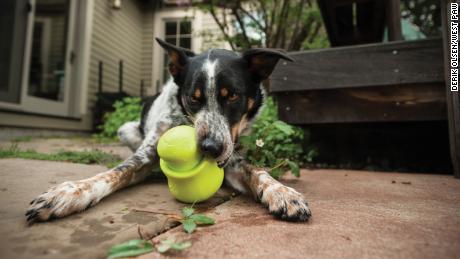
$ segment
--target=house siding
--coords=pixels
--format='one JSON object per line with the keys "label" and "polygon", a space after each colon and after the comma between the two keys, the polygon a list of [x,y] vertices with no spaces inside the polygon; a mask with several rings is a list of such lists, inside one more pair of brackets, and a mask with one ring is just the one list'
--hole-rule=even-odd
{"label": "house siding", "polygon": [[153,51],[153,44],[155,44],[153,35],[154,35],[153,31],[154,29],[153,24],[154,14],[153,10],[147,10],[144,14],[143,30],[142,51],[142,80],[144,80],[144,95],[153,95],[155,90],[152,84],[152,77]]}
{"label": "house siding", "polygon": [[218,48],[231,49],[229,44],[224,40],[224,37],[219,27],[213,18],[211,14],[207,13],[203,13],[202,18],[200,31],[197,32],[202,38],[202,43],[200,47],[200,51],[205,51],[212,48]]}
{"label": "house siding", "polygon": [[146,17],[146,12],[138,1],[123,1],[122,8],[119,10],[112,9],[109,1],[101,0],[96,0],[94,6],[93,26],[91,46],[90,69],[88,95],[88,106],[90,110],[93,107],[96,100],[96,94],[98,90],[99,61],[103,62],[104,69],[103,78],[103,92],[114,92],[118,91],[119,85],[119,61],[123,59],[123,90],[127,93],[133,96],[139,96],[140,92],[140,83],[143,78],[147,73],[145,67],[149,63],[145,55],[151,55],[144,46],[146,29],[144,28]]}

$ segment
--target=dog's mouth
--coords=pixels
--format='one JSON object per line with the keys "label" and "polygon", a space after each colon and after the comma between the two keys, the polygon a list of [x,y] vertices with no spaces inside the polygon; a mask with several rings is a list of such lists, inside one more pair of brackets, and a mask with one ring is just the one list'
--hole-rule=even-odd
{"label": "dog's mouth", "polygon": [[219,168],[224,168],[226,166],[230,159],[230,157],[226,158],[226,159],[222,161],[218,161],[217,164]]}
{"label": "dog's mouth", "polygon": [[233,152],[233,144],[227,120],[224,116],[216,112],[211,112],[204,110],[198,114],[194,124],[197,131],[197,139],[200,150],[206,155],[216,160],[218,165],[218,166],[222,168],[226,166]]}

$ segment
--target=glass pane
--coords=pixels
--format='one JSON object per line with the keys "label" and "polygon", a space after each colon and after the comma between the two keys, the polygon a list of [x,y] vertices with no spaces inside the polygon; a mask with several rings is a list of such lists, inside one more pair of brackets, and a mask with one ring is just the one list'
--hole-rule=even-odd
{"label": "glass pane", "polygon": [[14,103],[18,103],[21,83],[22,60],[23,56],[26,31],[26,19],[27,13],[25,10],[26,0],[2,0],[0,3],[0,35],[2,35],[0,38],[0,101],[4,101]]}
{"label": "glass pane", "polygon": [[174,35],[174,37],[177,33],[177,22],[175,21],[173,22],[166,22],[165,25],[165,34],[166,36],[170,35]]}
{"label": "glass pane", "polygon": [[180,40],[179,46],[184,48],[191,49],[191,38],[189,37],[181,37]]}
{"label": "glass pane", "polygon": [[180,34],[191,34],[191,22],[189,21],[181,21],[180,24]]}
{"label": "glass pane", "polygon": [[[191,48],[191,30],[192,30],[190,21],[170,21],[165,23],[165,38],[164,36],[165,41],[171,44],[189,49]],[[165,53],[164,57],[164,61],[162,73],[164,83],[171,77],[168,70],[169,58]]]}
{"label": "glass pane", "polygon": [[172,36],[167,36],[165,39],[165,41],[171,44],[176,45],[176,35]]}
{"label": "glass pane", "polygon": [[32,51],[30,65],[28,94],[34,96],[57,101],[63,101],[64,94],[66,47],[67,28],[68,20],[69,0],[55,0],[51,1],[45,0],[37,0],[35,9],[36,11],[34,19],[32,46]]}

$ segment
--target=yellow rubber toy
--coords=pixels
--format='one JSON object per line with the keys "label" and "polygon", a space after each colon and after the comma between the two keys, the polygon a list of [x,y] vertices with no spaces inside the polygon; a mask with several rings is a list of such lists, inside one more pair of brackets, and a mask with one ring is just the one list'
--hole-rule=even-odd
{"label": "yellow rubber toy", "polygon": [[168,181],[169,190],[177,200],[187,203],[201,202],[213,196],[221,186],[224,178],[224,173],[223,169],[218,167],[216,161],[202,155],[197,148],[196,135],[194,127],[182,125],[172,128],[163,134],[158,143],[157,151],[160,158],[160,166]]}

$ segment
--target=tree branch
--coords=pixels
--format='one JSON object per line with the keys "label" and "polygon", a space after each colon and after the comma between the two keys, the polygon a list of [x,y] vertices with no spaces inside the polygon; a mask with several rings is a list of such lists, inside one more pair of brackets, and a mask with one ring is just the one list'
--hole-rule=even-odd
{"label": "tree branch", "polygon": [[302,44],[308,36],[314,22],[313,18],[311,17],[309,17],[309,18],[305,24],[302,28],[298,35],[297,34],[295,38],[293,38],[293,49],[300,49],[302,45]]}
{"label": "tree branch", "polygon": [[276,29],[275,35],[274,36],[273,47],[279,47],[279,43],[281,30],[282,28],[285,29],[283,25],[284,21],[284,13],[287,12],[288,6],[288,0],[283,0],[281,11],[278,17],[278,23]]}
{"label": "tree branch", "polygon": [[264,28],[265,38],[265,43],[267,47],[269,41],[268,20],[267,7],[264,0],[259,0],[258,2],[260,6],[260,8],[256,8],[256,9],[260,9],[262,12],[262,16],[264,21],[264,25],[265,29]]}
{"label": "tree branch", "polygon": [[270,19],[269,18],[268,23],[267,40],[267,47],[272,47],[273,38],[273,29],[275,18],[277,16],[275,16],[278,4],[278,2],[279,1],[275,0],[273,2]]}
{"label": "tree branch", "polygon": [[311,34],[311,31],[307,38],[307,40],[309,43],[313,42],[313,40],[318,34],[321,27],[321,24],[320,23],[316,23],[316,24],[315,28]]}
{"label": "tree branch", "polygon": [[[230,45],[232,49],[232,50],[236,50],[236,49],[232,40],[229,34],[227,33],[225,28],[228,27],[222,23],[218,18],[215,11],[213,2],[211,0],[210,3],[210,12],[214,20],[220,29],[224,36],[224,37],[226,40]],[[224,22],[226,25],[227,21],[224,21]],[[225,10],[222,11],[225,12]]]}
{"label": "tree branch", "polygon": [[235,17],[241,29],[242,33],[245,43],[242,47],[245,48],[249,48],[251,45],[249,38],[248,38],[244,23],[243,22],[236,8],[234,8],[233,10],[232,8],[232,13]]}
{"label": "tree branch", "polygon": [[307,0],[302,0],[300,6],[296,15],[296,21],[294,29],[291,37],[291,41],[289,45],[288,50],[292,50],[293,48],[293,40],[299,32],[301,20],[301,15],[304,8],[305,2]]}
{"label": "tree branch", "polygon": [[265,27],[249,12],[250,11],[245,10],[240,4],[239,9],[239,10],[247,16],[258,26],[260,30],[265,31]]}

